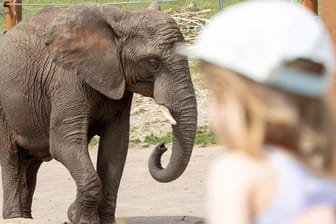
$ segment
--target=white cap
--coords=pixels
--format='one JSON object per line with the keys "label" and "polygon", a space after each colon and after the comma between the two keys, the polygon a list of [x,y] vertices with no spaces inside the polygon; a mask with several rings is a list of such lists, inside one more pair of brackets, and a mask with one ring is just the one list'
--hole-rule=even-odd
{"label": "white cap", "polygon": [[[239,73],[255,81],[262,83],[269,83],[302,95],[315,96],[323,94],[329,85],[333,69],[334,70],[335,62],[331,40],[324,26],[318,17],[302,6],[298,4],[277,0],[261,0],[259,1],[250,1],[236,4],[224,10],[215,16],[205,27],[193,46],[188,51],[189,56],[196,57],[216,65],[230,69]],[[295,80],[288,80],[285,76],[291,78],[293,71],[284,67],[285,63],[297,59],[308,59],[314,62],[322,64],[325,68],[325,75],[317,77],[301,72]],[[277,74],[282,76],[276,78]]]}

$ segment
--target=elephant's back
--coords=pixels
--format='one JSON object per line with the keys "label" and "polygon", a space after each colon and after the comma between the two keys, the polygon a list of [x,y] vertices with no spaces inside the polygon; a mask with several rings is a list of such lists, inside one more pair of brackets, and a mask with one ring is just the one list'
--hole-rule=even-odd
{"label": "elephant's back", "polygon": [[23,38],[21,34],[27,35],[31,38],[34,36],[38,36],[43,39],[44,32],[45,33],[48,26],[60,12],[59,10],[53,7],[50,7],[43,9],[40,11],[35,15],[31,17],[25,18],[19,23],[8,31],[4,36],[4,37],[9,36],[13,39]]}
{"label": "elephant's back", "polygon": [[47,139],[49,134],[50,98],[50,83],[52,83],[56,69],[56,65],[51,61],[46,50],[43,39],[43,35],[48,26],[57,14],[56,9],[47,9],[35,16],[24,20],[7,32],[0,41],[0,101],[7,120],[13,130],[13,135],[29,136],[33,139],[37,137]]}
{"label": "elephant's back", "polygon": [[[12,60],[21,55],[31,54],[40,50],[45,50],[44,37],[44,33],[46,32],[48,25],[52,22],[59,12],[54,8],[49,8],[41,11],[34,16],[24,19],[19,23],[12,28],[1,38],[0,43],[0,58],[3,59],[5,55]],[[16,54],[11,53],[14,51]]]}
{"label": "elephant's back", "polygon": [[2,63],[0,66],[0,93],[7,85],[7,87],[14,83],[17,86],[21,85],[26,85],[29,79],[36,79],[37,74],[36,71],[48,70],[48,66],[51,67],[53,66],[48,54],[44,41],[44,34],[46,31],[48,26],[59,13],[57,9],[53,8],[46,8],[34,16],[25,19],[8,31],[0,41],[0,59]]}

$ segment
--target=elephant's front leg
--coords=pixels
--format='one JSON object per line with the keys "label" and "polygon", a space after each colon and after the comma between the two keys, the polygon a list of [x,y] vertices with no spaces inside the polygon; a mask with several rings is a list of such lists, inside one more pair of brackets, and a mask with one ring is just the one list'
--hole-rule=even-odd
{"label": "elephant's front leg", "polygon": [[75,201],[71,205],[68,211],[68,217],[71,222],[75,224],[99,224],[98,206],[102,197],[101,184],[100,178],[94,168],[88,152],[87,137],[87,117],[80,115],[65,117],[57,118],[51,122],[51,130],[50,134],[51,150],[52,156],[63,164],[69,171],[76,183],[77,189],[77,193]]}
{"label": "elephant's front leg", "polygon": [[103,191],[103,198],[99,207],[99,213],[101,224],[110,224],[115,223],[115,214],[117,195],[120,182],[126,158],[128,148],[129,134],[129,107],[128,109],[123,110],[123,114],[119,117],[110,123],[108,125],[103,132],[99,145],[99,152],[98,156],[97,167],[98,173],[102,181]]}

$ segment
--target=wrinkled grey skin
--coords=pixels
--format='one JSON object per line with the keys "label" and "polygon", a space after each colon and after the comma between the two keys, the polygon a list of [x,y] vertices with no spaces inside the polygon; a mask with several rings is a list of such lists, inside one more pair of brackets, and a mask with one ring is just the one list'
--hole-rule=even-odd
{"label": "wrinkled grey skin", "polygon": [[[167,106],[178,124],[172,126],[174,136],[171,159],[166,168],[162,168],[160,161],[161,155],[166,149],[163,144],[156,147],[149,161],[149,170],[153,177],[160,182],[168,182],[176,179],[183,173],[191,156],[197,120],[196,101],[186,58],[175,54],[174,49],[176,43],[183,42],[183,37],[176,24],[170,16],[153,9],[126,11],[105,5],[91,3],[75,5],[62,12],[50,9],[22,22],[5,34],[0,43],[0,153],[4,194],[3,218],[31,217],[31,206],[35,185],[37,172],[41,162],[55,159],[62,163],[70,172],[77,185],[77,197],[68,210],[69,220],[74,223],[115,223],[116,198],[128,148],[130,107],[133,92],[154,98],[156,103]],[[88,143],[95,134],[101,136],[96,172],[89,157],[88,150]]]}

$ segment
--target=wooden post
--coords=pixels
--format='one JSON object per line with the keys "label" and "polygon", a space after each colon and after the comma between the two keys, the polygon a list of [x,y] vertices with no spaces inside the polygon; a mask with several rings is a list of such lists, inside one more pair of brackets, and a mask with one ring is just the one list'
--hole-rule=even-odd
{"label": "wooden post", "polygon": [[18,3],[18,4],[22,3],[22,0],[5,0],[4,4],[5,10],[6,29],[5,33],[7,31],[16,24],[22,20],[22,7],[21,5],[17,5],[13,6],[8,4],[14,3]]}
{"label": "wooden post", "polygon": [[335,47],[336,47],[336,1],[334,0],[323,0],[321,3],[321,10],[322,18],[328,29],[330,33]]}
{"label": "wooden post", "polygon": [[302,0],[302,4],[311,10],[316,14],[318,14],[318,0]]}
{"label": "wooden post", "polygon": [[[336,0],[323,0],[320,2],[320,6],[321,14],[322,18],[328,29],[332,39],[334,46],[335,56],[336,54],[336,8]],[[332,100],[335,101],[336,101],[336,81],[334,82],[332,93]]]}

